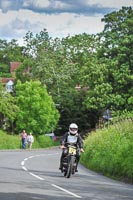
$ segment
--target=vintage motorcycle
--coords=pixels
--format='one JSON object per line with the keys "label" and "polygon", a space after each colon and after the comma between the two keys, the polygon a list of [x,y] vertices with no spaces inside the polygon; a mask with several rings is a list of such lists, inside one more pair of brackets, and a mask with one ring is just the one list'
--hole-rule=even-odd
{"label": "vintage motorcycle", "polygon": [[70,178],[72,174],[75,174],[76,166],[77,163],[76,154],[77,149],[74,145],[70,144],[69,145],[68,144],[66,148],[67,154],[63,159],[62,163],[62,167],[63,165],[62,172],[63,172],[65,177],[68,178]]}

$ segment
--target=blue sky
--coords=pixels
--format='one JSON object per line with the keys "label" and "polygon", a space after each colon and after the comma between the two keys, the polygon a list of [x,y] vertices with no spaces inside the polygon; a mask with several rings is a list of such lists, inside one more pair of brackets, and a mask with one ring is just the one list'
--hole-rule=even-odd
{"label": "blue sky", "polygon": [[23,42],[23,38],[28,31],[34,32],[34,34],[38,33],[45,28],[48,32],[50,36],[54,38],[57,37],[61,38],[69,35],[72,36],[72,35],[85,33],[90,34],[95,34],[103,30],[104,24],[101,20],[104,16],[104,15],[113,11],[116,11],[122,8],[122,6],[133,6],[133,0],[0,0],[0,39],[7,39],[5,40],[17,39],[20,44],[24,43]]}

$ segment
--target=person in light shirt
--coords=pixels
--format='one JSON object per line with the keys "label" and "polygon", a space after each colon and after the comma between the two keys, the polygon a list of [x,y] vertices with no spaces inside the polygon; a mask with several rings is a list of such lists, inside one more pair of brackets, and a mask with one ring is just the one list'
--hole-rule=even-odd
{"label": "person in light shirt", "polygon": [[30,133],[27,137],[28,148],[31,150],[32,149],[32,145],[34,141],[34,138],[31,132]]}

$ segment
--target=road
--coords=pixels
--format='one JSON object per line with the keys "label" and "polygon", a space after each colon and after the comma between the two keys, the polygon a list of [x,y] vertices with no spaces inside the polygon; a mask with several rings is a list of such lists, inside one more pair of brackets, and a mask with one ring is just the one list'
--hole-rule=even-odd
{"label": "road", "polygon": [[98,174],[87,169],[80,164],[78,170],[80,171],[74,175],[70,178],[65,178],[62,173],[58,170],[61,151],[59,148],[51,148],[53,149],[33,150],[29,151],[29,150],[2,151],[0,151],[0,200],[76,200],[80,199],[85,200],[133,200],[133,185],[127,184],[113,180]]}

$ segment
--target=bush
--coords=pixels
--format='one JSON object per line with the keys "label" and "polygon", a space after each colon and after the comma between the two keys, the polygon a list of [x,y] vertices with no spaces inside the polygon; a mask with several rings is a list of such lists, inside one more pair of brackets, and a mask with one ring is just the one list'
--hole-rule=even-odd
{"label": "bush", "polygon": [[42,135],[41,135],[37,137],[35,141],[34,148],[43,148],[47,147],[54,146],[55,143],[54,143],[50,137]]}

